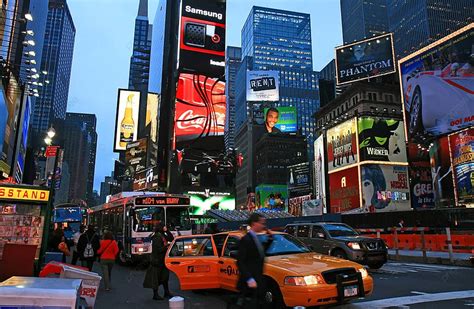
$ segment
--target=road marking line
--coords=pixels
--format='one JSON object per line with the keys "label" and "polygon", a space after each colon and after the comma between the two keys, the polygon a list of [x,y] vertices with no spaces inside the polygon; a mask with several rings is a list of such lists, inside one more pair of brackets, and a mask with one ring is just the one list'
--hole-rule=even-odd
{"label": "road marking line", "polygon": [[428,293],[416,291],[411,291],[412,294],[425,295],[430,293]]}
{"label": "road marking line", "polygon": [[470,298],[474,297],[474,290],[468,290],[464,291],[446,292],[413,296],[409,296],[393,298],[363,302],[346,305],[339,308],[351,309],[360,308],[383,308],[424,303],[440,301],[452,300],[457,299]]}

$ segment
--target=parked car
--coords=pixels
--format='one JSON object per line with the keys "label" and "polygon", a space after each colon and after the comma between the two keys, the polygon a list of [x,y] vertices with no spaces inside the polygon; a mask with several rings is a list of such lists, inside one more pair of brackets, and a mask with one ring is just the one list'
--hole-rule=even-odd
{"label": "parked car", "polygon": [[[273,308],[280,308],[300,306],[311,307],[345,302],[360,297],[364,297],[371,294],[373,290],[373,280],[364,267],[359,264],[324,255],[314,253],[302,242],[296,238],[285,233],[274,233],[273,242],[266,252],[267,256],[264,269],[264,275],[266,280],[265,301]],[[231,291],[237,291],[237,283],[239,274],[236,261],[238,250],[239,242],[246,232],[240,231],[235,231],[208,235],[198,235],[177,237],[169,247],[165,260],[166,266],[178,276],[181,290],[215,289],[219,288]],[[263,234],[257,237],[269,237]]]}
{"label": "parked car", "polygon": [[329,223],[322,222],[318,223],[300,223],[290,224],[285,227],[285,232],[289,234],[297,237],[310,247],[316,252],[341,258],[350,260],[364,265],[368,265],[370,268],[377,269],[381,267],[387,262],[388,256],[387,246],[383,240],[379,238],[372,238],[362,236],[348,225],[341,223]]}

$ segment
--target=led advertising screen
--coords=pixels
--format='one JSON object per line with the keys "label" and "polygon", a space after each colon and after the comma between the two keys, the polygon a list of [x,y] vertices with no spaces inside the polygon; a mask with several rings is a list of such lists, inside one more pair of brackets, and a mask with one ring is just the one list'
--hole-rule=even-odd
{"label": "led advertising screen", "polygon": [[372,117],[362,117],[358,119],[358,127],[360,160],[395,162],[407,162],[407,154],[403,121],[399,120],[387,119]]}
{"label": "led advertising screen", "polygon": [[191,206],[190,213],[193,215],[204,215],[206,211],[213,209],[228,210],[235,210],[235,196],[232,195],[232,193],[219,190],[209,189],[204,189],[200,190],[187,191],[186,195],[190,196],[190,200]]}
{"label": "led advertising screen", "polygon": [[263,184],[256,187],[255,192],[256,208],[274,209],[285,210],[288,202],[288,189],[286,185],[281,185]]}
{"label": "led advertising screen", "polygon": [[297,131],[297,114],[296,107],[273,107],[269,108],[264,108],[264,125],[267,133],[272,133],[270,134],[279,133],[293,133]]}
{"label": "led advertising screen", "polygon": [[330,172],[338,169],[358,162],[357,143],[356,139],[357,127],[356,118],[350,120],[331,128],[327,132],[327,144],[328,166],[328,171]]}
{"label": "led advertising screen", "polygon": [[423,208],[431,208],[435,207],[434,193],[433,188],[433,183],[430,166],[428,161],[419,161],[417,162],[410,162],[410,166],[409,171],[412,202],[412,208],[416,209]]}
{"label": "led advertising screen", "polygon": [[[208,77],[189,74],[180,74],[177,90],[176,98],[175,121],[175,140],[177,149],[181,149],[200,142],[204,149],[208,148],[212,148],[213,137],[222,137],[218,139],[223,141],[226,113],[225,82],[216,79],[208,78]],[[221,145],[218,145],[218,150],[222,149]]]}
{"label": "led advertising screen", "polygon": [[329,192],[331,205],[330,206],[331,213],[343,213],[360,208],[359,178],[358,167],[356,166],[333,173],[329,175],[329,184],[330,188]]}
{"label": "led advertising screen", "polygon": [[360,80],[367,79],[383,75],[394,73],[396,70],[392,39],[392,33],[379,36],[342,46],[336,48],[336,77],[338,85],[354,82]]}
{"label": "led advertising screen", "polygon": [[142,171],[146,168],[147,158],[147,144],[148,138],[143,138],[133,142],[127,144],[125,156],[126,160],[126,168],[125,175],[132,177],[136,173]]}
{"label": "led advertising screen", "polygon": [[202,74],[211,77],[220,77],[224,76],[225,68],[226,6],[225,0],[182,0],[179,60],[179,68],[181,72],[186,72],[196,74]]}
{"label": "led advertising screen", "polygon": [[138,135],[139,114],[140,96],[140,92],[138,91],[119,89],[118,93],[118,97],[116,117],[115,134],[114,151],[116,152],[125,151],[128,143],[137,141]]}
{"label": "led advertising screen", "polygon": [[264,101],[277,102],[279,101],[279,71],[247,71],[247,84],[246,95],[247,101],[251,102],[255,101],[260,102]]}
{"label": "led advertising screen", "polygon": [[421,140],[427,136],[438,136],[474,125],[474,81],[473,60],[472,56],[474,52],[474,23],[438,41],[419,51],[400,60],[399,64],[401,77],[406,124],[409,139]]}
{"label": "led advertising screen", "polygon": [[453,175],[450,156],[448,136],[444,136],[434,141],[429,149],[430,162],[435,200],[438,204],[435,206],[452,206],[455,202],[454,194]]}
{"label": "led advertising screen", "polygon": [[157,143],[158,125],[158,117],[160,102],[160,94],[148,93],[147,98],[147,105],[145,125],[147,129],[150,139],[153,143]]}
{"label": "led advertising screen", "polygon": [[361,166],[361,172],[362,200],[363,206],[361,212],[375,212],[398,211],[410,210],[411,206],[410,197],[410,191],[408,179],[408,166],[382,165],[377,165],[365,165]]}
{"label": "led advertising screen", "polygon": [[141,171],[134,174],[133,189],[134,191],[138,191],[149,190],[157,188],[159,183],[159,171],[158,167],[153,167]]}
{"label": "led advertising screen", "polygon": [[314,167],[314,191],[316,199],[319,199],[323,210],[326,212],[326,171],[324,149],[324,138],[322,134],[321,136],[316,139],[314,143],[314,154],[315,158]]}
{"label": "led advertising screen", "polygon": [[449,135],[450,149],[451,159],[454,172],[454,180],[457,197],[457,204],[468,205],[474,204],[474,128],[470,128],[454,134]]}

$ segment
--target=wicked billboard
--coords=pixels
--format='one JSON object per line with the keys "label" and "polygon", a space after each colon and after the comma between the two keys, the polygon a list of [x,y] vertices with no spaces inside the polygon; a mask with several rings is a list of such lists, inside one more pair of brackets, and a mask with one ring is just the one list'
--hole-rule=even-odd
{"label": "wicked billboard", "polygon": [[338,169],[358,162],[357,144],[356,139],[357,128],[356,119],[353,119],[345,122],[332,128],[327,131],[327,142],[328,164],[328,171],[330,172]]}
{"label": "wicked billboard", "polygon": [[396,71],[392,40],[392,34],[386,34],[336,48],[336,76],[338,85],[352,82],[392,73]]}

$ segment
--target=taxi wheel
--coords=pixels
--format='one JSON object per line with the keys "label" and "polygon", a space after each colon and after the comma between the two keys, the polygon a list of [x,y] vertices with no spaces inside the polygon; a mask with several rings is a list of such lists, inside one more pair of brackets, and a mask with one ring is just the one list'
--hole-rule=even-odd
{"label": "taxi wheel", "polygon": [[264,298],[266,306],[266,308],[278,309],[282,308],[286,308],[283,299],[279,286],[272,280],[271,279],[267,279],[264,294]]}
{"label": "taxi wheel", "polygon": [[333,251],[331,255],[335,257],[343,259],[347,259],[347,255],[344,251],[340,249],[337,249]]}
{"label": "taxi wheel", "polygon": [[370,269],[380,269],[384,264],[384,262],[372,262],[374,263],[369,263],[368,266]]}

